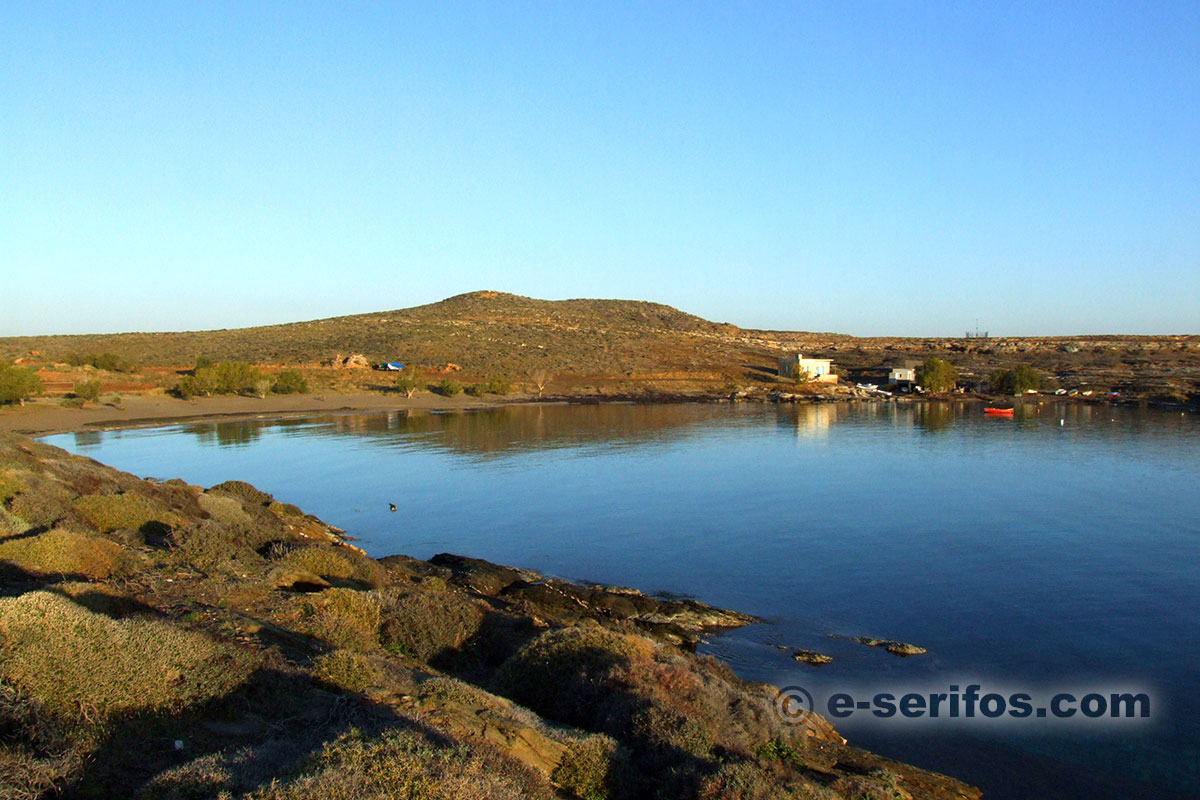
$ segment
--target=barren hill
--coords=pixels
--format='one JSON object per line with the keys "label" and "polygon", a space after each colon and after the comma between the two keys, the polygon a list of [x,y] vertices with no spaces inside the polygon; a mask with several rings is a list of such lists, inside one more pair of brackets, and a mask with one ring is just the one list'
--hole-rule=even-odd
{"label": "barren hill", "polygon": [[884,376],[889,366],[933,354],[951,361],[968,375],[985,376],[990,370],[1026,361],[1063,386],[1120,387],[1143,394],[1186,395],[1200,391],[1200,336],[1125,336],[946,338],[860,338],[840,334],[753,330],[712,322],[665,305],[639,301],[583,299],[548,301],[491,291],[475,291],[413,308],[235,330],[0,338],[0,357],[15,358],[37,354],[37,360],[61,360],[69,353],[113,352],[136,364],[187,366],[200,357],[280,364],[323,362],[338,354],[361,353],[375,361],[398,359],[428,367],[453,362],[474,375],[501,374],[521,378],[542,369],[560,375],[597,376],[632,380],[676,377],[735,382],[769,375],[780,352],[795,351],[831,358],[846,378],[873,380]]}

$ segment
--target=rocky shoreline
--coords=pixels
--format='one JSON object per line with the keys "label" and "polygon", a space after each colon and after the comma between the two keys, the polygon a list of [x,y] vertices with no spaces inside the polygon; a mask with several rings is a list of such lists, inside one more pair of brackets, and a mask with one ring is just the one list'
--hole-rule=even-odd
{"label": "rocky shoreline", "polygon": [[657,598],[629,588],[582,585],[450,553],[423,560],[400,555],[374,560],[346,543],[343,532],[242,482],[230,481],[205,489],[178,481],[148,481],[21,437],[0,436],[0,786],[3,796],[245,797],[276,798],[404,796],[420,784],[424,797],[723,797],[841,797],[976,798],[980,792],[956,780],[854,749],[819,715],[790,726],[774,713],[775,689],[739,680],[723,663],[692,653],[700,636],[758,620],[691,600]]}

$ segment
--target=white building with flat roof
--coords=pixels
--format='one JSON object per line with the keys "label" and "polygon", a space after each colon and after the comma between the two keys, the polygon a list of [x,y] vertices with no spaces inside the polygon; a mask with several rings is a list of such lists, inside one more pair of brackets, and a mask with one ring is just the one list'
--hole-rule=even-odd
{"label": "white building with flat roof", "polygon": [[778,375],[795,378],[801,373],[807,374],[809,380],[825,383],[838,383],[838,376],[833,372],[831,360],[827,359],[805,358],[801,353],[780,357]]}

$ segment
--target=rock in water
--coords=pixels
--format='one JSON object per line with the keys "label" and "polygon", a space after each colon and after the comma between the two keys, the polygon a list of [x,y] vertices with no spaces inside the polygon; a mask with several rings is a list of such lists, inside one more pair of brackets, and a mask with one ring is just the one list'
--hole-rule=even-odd
{"label": "rock in water", "polygon": [[878,639],[871,637],[858,636],[860,637],[853,637],[855,641],[871,647],[879,647],[884,648],[887,652],[904,657],[928,653],[926,649],[916,645],[887,639]]}
{"label": "rock in water", "polygon": [[799,649],[792,653],[794,660],[801,662],[819,666],[832,663],[833,658],[829,656],[809,650]]}

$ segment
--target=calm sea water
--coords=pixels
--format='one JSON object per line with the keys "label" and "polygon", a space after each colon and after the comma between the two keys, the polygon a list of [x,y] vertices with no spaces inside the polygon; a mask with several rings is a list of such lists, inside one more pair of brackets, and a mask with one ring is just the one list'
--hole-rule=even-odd
{"label": "calm sea water", "polygon": [[[1200,784],[1200,418],[1175,413],[1053,404],[1026,406],[1011,420],[986,419],[977,404],[785,407],[688,405],[531,406],[461,414],[395,413],[203,424],[47,437],[49,442],[143,476],[178,477],[206,486],[231,478],[245,479],[351,532],[372,555],[458,552],[564,577],[680,594],[759,615],[769,622],[715,637],[705,645],[750,678],[807,688],[820,706],[835,692],[946,691],[950,683],[1033,693],[1144,690],[1153,698],[1149,722],[904,723],[858,716],[836,723],[852,742],[973,781],[991,797],[1124,797],[1150,789],[1120,783],[1131,778],[1191,796]],[[892,638],[928,647],[929,655],[904,659],[832,635]],[[796,663],[775,645],[820,650],[836,660],[822,669]]]}

